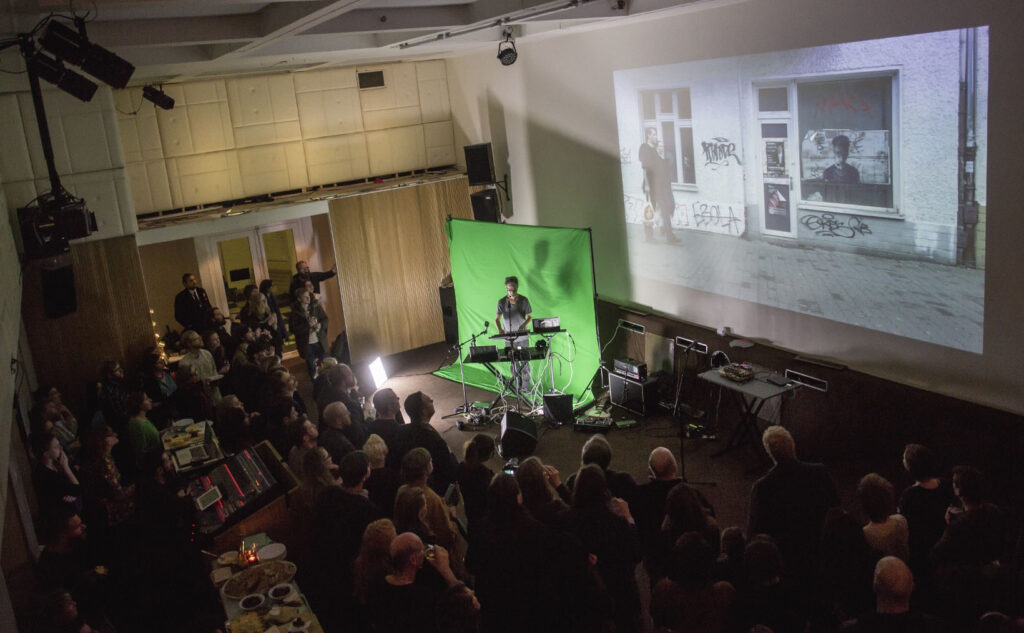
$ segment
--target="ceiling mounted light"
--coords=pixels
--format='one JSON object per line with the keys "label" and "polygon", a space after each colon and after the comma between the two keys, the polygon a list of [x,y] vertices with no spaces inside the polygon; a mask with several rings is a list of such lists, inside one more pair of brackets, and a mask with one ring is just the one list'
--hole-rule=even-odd
{"label": "ceiling mounted light", "polygon": [[59,61],[48,56],[41,52],[37,52],[27,59],[27,64],[30,71],[40,78],[56,86],[65,92],[84,102],[88,102],[93,98],[98,86],[87,78],[67,68]]}
{"label": "ceiling mounted light", "polygon": [[50,21],[43,36],[39,40],[42,47],[64,61],[82,68],[85,72],[115,88],[125,88],[135,69],[132,64],[106,49],[89,41],[85,34],[85,21],[78,18],[74,21],[79,28],[78,32],[55,20]]}
{"label": "ceiling mounted light", "polygon": [[175,102],[173,98],[168,95],[161,89],[151,85],[143,86],[142,94],[145,99],[151,102],[161,109],[168,110],[173,109]]}
{"label": "ceiling mounted light", "polygon": [[503,66],[510,66],[516,62],[518,56],[514,41],[512,37],[512,33],[511,29],[505,29],[503,33],[504,40],[499,43],[497,58]]}

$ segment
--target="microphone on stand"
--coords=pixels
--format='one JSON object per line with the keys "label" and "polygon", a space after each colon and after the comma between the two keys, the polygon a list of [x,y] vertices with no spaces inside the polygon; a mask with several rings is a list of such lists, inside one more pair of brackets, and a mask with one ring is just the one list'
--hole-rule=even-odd
{"label": "microphone on stand", "polygon": [[485,325],[484,329],[480,334],[481,336],[486,333],[489,329],[490,322],[489,321],[485,321]]}

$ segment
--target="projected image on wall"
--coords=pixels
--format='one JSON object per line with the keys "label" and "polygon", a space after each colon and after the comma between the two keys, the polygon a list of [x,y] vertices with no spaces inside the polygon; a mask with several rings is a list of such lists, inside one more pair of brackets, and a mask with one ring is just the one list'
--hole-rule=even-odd
{"label": "projected image on wall", "polygon": [[722,295],[976,353],[982,353],[985,256],[988,28],[983,27],[619,71],[613,74],[631,275]]}

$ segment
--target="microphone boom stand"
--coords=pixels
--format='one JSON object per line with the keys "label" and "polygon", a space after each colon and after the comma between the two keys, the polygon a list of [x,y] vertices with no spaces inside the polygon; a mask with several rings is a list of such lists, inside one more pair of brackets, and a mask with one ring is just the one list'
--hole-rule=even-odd
{"label": "microphone boom stand", "polygon": [[471,348],[475,346],[477,337],[486,332],[490,324],[485,322],[485,329],[480,333],[475,333],[467,340],[456,343],[455,347],[458,347],[458,354],[460,369],[460,378],[464,399],[464,403],[456,407],[453,413],[442,417],[443,420],[461,415],[470,415],[472,407],[468,400],[468,395],[464,372],[463,353],[462,354],[463,346],[467,343],[471,343]]}

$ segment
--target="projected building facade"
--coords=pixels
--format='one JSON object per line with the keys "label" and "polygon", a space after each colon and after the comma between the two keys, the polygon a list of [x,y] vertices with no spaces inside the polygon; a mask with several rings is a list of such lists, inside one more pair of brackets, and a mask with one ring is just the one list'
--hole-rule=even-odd
{"label": "projected building facade", "polygon": [[[984,236],[987,133],[988,28],[980,27],[747,56],[707,60],[618,71],[614,75],[626,223],[646,229],[629,231],[630,253],[640,251],[668,221],[675,235],[691,241],[712,233],[723,238],[920,262],[945,268],[960,265],[979,270],[978,276],[967,280],[979,304],[983,296]],[[847,320],[840,314],[820,316],[980,352],[981,314],[956,314],[973,333],[954,342],[877,322]],[[691,286],[680,269],[696,267],[684,246],[673,246],[679,256],[659,266],[637,265],[635,273],[661,281]],[[661,202],[654,189],[658,179],[652,164],[671,176],[671,202]],[[777,305],[802,312],[801,305]],[[755,295],[740,298],[770,303]],[[730,249],[727,239],[717,249]],[[718,288],[693,286],[719,293]]]}

